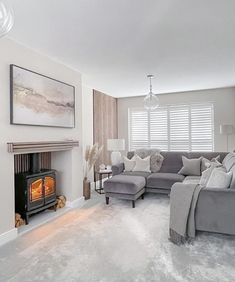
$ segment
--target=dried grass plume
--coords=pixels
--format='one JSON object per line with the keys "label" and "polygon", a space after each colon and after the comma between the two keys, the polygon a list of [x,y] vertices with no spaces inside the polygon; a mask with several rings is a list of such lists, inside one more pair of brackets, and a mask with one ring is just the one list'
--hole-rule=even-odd
{"label": "dried grass plume", "polygon": [[87,179],[88,174],[91,170],[95,164],[99,157],[103,149],[103,145],[99,147],[98,143],[96,143],[92,146],[87,146],[85,152],[85,163],[86,161],[85,168],[85,173],[84,177]]}

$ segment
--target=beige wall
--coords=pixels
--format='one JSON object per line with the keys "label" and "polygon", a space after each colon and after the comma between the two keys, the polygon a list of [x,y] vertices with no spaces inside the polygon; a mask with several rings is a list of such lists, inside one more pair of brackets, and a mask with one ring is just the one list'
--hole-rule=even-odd
{"label": "beige wall", "polygon": [[[86,86],[83,86],[82,89],[82,115],[83,135],[83,158],[84,158],[86,146],[89,146],[93,144],[93,89],[90,88]],[[94,175],[93,169],[89,174],[88,177],[90,181],[93,181]]]}
{"label": "beige wall", "polygon": [[[81,77],[80,73],[70,69],[61,64],[51,60],[47,57],[43,56],[8,39],[1,39],[0,44],[0,103],[0,176],[1,182],[0,191],[1,195],[0,202],[0,235],[13,229],[14,227],[14,191],[13,156],[7,152],[7,147],[6,143],[10,141],[26,141],[76,139],[80,140],[80,147],[74,149],[72,155],[68,154],[66,157],[70,161],[72,172],[72,179],[69,180],[71,185],[69,194],[67,195],[69,201],[74,201],[82,196],[82,133],[82,100]],[[46,127],[28,126],[10,125],[10,92],[9,69],[10,64],[15,64],[35,71],[68,83],[76,86],[76,127],[72,129]]]}
{"label": "beige wall", "polygon": [[[219,128],[220,124],[235,124],[235,88],[221,88],[223,89],[218,89],[198,91],[187,92],[166,94],[159,95],[160,103],[161,105],[172,104],[206,102],[213,102],[214,104],[215,139],[215,151],[222,151],[226,150],[226,137],[219,134]],[[129,146],[128,141],[128,107],[143,107],[143,97],[132,97],[130,98],[122,98],[118,99],[118,137],[126,139],[126,149],[127,151]],[[229,149],[231,150],[235,149],[235,136],[230,136],[229,143]]]}

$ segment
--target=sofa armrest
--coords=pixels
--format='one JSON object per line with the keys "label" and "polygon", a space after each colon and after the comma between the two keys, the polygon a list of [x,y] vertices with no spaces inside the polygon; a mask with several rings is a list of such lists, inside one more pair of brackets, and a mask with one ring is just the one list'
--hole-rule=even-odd
{"label": "sofa armrest", "polygon": [[[200,231],[214,232],[219,233],[226,234],[235,235],[235,226],[234,222],[235,214],[235,189],[227,188],[229,189],[215,188],[203,188],[200,192],[198,198],[195,216],[196,225],[196,229]],[[180,190],[184,191],[183,187],[186,187],[191,184],[175,183],[172,188],[180,191]]]}
{"label": "sofa armrest", "polygon": [[119,163],[121,164],[113,165],[112,166],[112,173],[113,177],[115,175],[121,174],[124,170],[124,163]]}
{"label": "sofa armrest", "polygon": [[234,223],[235,213],[235,189],[205,188],[201,190],[199,196],[197,206],[196,218],[196,222],[197,230],[204,231],[215,232],[227,234],[235,235],[235,227]]}

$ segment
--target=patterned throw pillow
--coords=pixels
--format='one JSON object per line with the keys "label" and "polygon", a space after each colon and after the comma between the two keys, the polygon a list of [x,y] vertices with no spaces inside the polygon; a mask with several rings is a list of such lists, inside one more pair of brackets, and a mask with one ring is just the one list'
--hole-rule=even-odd
{"label": "patterned throw pillow", "polygon": [[208,158],[202,157],[201,166],[201,172],[205,171],[206,169],[210,167],[211,164],[215,163],[222,166],[222,164],[220,162],[220,155],[216,156],[218,157],[213,158],[210,160],[206,159]]}
{"label": "patterned throw pillow", "polygon": [[150,169],[152,173],[156,173],[156,172],[160,171],[164,158],[160,153],[156,153],[156,154],[151,155],[150,160]]}
{"label": "patterned throw pillow", "polygon": [[141,158],[143,159],[147,157],[148,156],[150,156],[158,153],[161,151],[158,149],[138,149],[135,151],[136,155],[137,155]]}
{"label": "patterned throw pillow", "polygon": [[135,156],[133,156],[131,160],[124,156],[123,159],[124,165],[124,169],[125,173],[127,171],[132,171],[136,164]]}

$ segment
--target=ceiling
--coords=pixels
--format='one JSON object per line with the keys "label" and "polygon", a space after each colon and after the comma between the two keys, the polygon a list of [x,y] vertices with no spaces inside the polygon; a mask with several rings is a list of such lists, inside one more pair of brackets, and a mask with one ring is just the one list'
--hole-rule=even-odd
{"label": "ceiling", "polygon": [[81,72],[86,85],[116,97],[136,96],[145,94],[148,90],[147,74],[154,74],[153,88],[156,93],[162,93],[235,86],[235,1],[230,0],[101,0],[10,0],[15,13],[15,24],[9,36],[25,45],[64,63]]}

